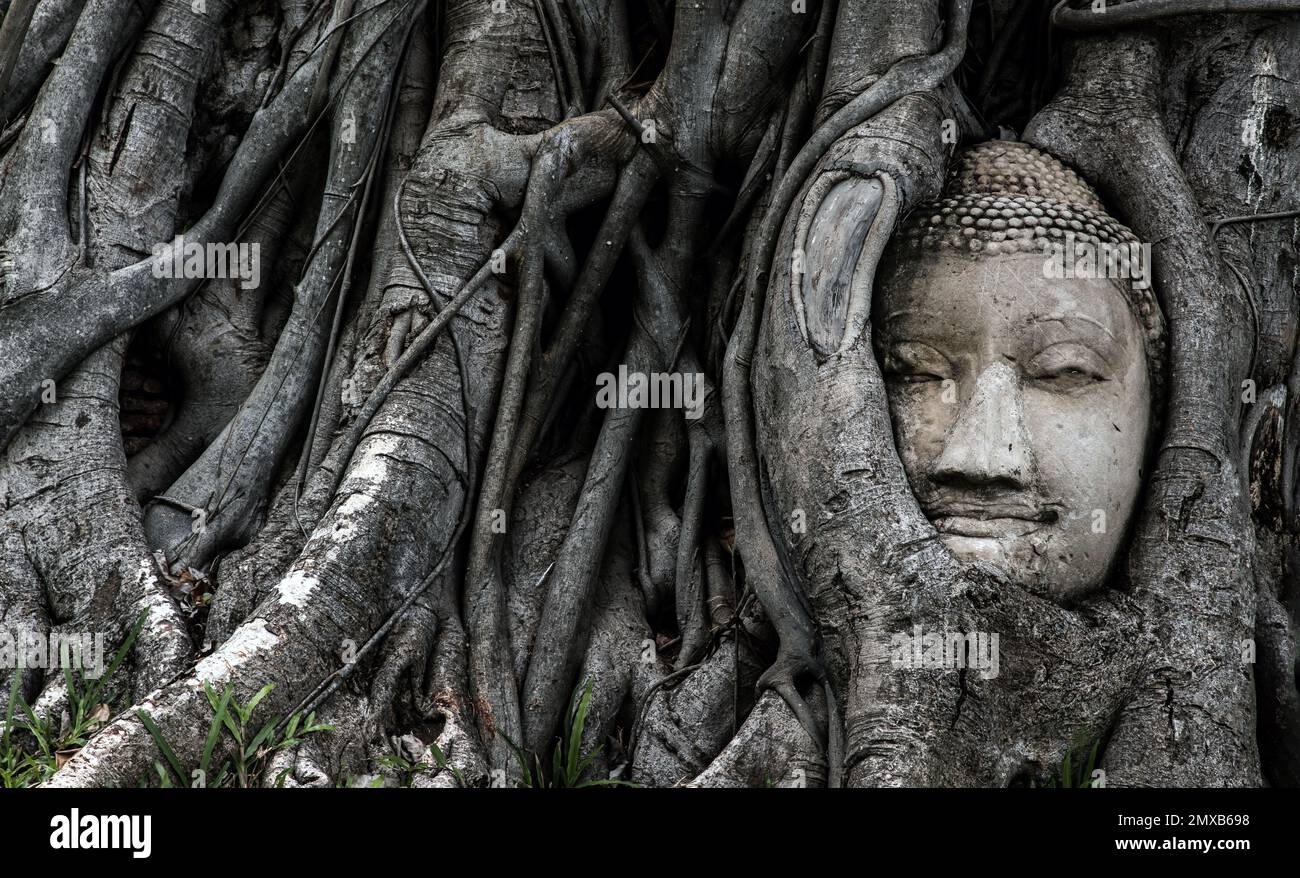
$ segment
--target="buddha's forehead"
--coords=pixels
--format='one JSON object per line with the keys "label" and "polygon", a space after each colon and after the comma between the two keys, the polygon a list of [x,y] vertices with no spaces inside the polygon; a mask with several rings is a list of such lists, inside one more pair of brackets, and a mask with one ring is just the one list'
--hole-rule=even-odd
{"label": "buddha's forehead", "polygon": [[1129,338],[1138,325],[1121,290],[1107,278],[1060,278],[1047,276],[1042,255],[1030,253],[977,258],[944,253],[923,255],[883,277],[874,308],[877,328],[890,332],[953,332],[981,334],[1027,331],[1054,322],[1085,329],[1090,326],[1117,339]]}

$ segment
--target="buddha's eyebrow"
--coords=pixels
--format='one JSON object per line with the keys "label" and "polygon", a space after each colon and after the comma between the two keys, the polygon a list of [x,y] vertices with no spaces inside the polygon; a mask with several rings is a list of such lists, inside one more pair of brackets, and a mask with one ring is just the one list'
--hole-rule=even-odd
{"label": "buddha's eyebrow", "polygon": [[907,309],[898,309],[891,312],[884,316],[882,324],[889,323],[902,318],[917,316],[916,308],[909,308]]}
{"label": "buddha's eyebrow", "polygon": [[1052,314],[1029,318],[1029,323],[1047,323],[1052,322],[1064,324],[1073,321],[1084,322],[1103,332],[1113,343],[1120,344],[1119,339],[1103,324],[1094,318],[1077,312],[1061,314]]}

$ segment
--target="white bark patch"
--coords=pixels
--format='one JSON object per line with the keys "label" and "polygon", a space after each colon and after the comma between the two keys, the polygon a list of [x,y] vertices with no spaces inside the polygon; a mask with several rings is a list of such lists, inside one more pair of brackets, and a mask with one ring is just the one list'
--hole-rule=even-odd
{"label": "white bark patch", "polygon": [[166,599],[167,585],[160,574],[153,558],[147,555],[139,561],[137,579],[138,592],[142,597],[142,602],[149,610],[145,625],[149,630],[156,631],[166,628],[175,620],[175,614],[169,611],[170,604]]}
{"label": "white bark patch", "polygon": [[[375,501],[373,497],[360,493],[354,493],[345,498],[335,512],[321,524],[313,535],[313,539],[322,541],[325,545],[317,560],[317,566],[330,567],[336,562],[342,546],[359,535],[364,535],[365,530],[361,525]],[[319,576],[313,571],[297,569],[287,574],[277,586],[278,602],[302,610],[307,608],[309,600],[321,584]],[[363,469],[369,461],[372,467],[365,477],[380,477],[385,467],[375,464],[366,457],[357,467]]]}
{"label": "white bark patch", "polygon": [[152,558],[147,555],[140,559],[138,566],[138,577],[137,582],[141,585],[147,585],[152,581],[156,581],[158,574],[157,569]]}
{"label": "white bark patch", "polygon": [[280,638],[267,629],[265,619],[256,618],[239,627],[216,652],[199,662],[194,669],[194,678],[200,682],[215,683],[227,681],[233,670],[246,663],[259,652],[270,652],[280,643]]}
{"label": "white bark patch", "polygon": [[[361,480],[377,486],[384,484],[389,475],[390,461],[385,455],[397,455],[401,448],[401,438],[388,434],[380,434],[367,437],[363,444],[364,451],[356,457],[356,462],[349,469],[346,477],[348,481]],[[352,498],[348,499],[338,511],[342,513]]]}
{"label": "white bark patch", "polygon": [[[322,531],[335,543],[345,543],[358,533],[358,521],[363,518],[369,507],[374,504],[374,499],[366,494],[354,493],[347,497],[340,505],[335,514]],[[364,460],[361,466],[365,466]]]}
{"label": "white bark patch", "polygon": [[[1251,167],[1264,178],[1258,168],[1268,159],[1264,150],[1265,126],[1268,110],[1275,105],[1270,85],[1278,76],[1277,60],[1271,48],[1265,46],[1252,79],[1250,104],[1247,110],[1247,124],[1252,127],[1254,136],[1248,154]],[[1247,179],[1246,199],[1253,211],[1258,212],[1267,192],[1267,186],[1261,186],[1255,192],[1254,174]],[[1253,234],[1253,230],[1248,230],[1248,234]]]}
{"label": "white bark patch", "polygon": [[315,592],[318,582],[316,578],[301,571],[293,571],[280,582],[277,588],[280,603],[294,606],[300,609],[306,609],[308,598]]}

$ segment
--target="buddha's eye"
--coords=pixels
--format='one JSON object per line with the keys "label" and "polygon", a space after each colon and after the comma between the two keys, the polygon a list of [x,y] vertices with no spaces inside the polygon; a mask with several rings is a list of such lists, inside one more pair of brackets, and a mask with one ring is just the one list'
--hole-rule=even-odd
{"label": "buddha's eye", "polygon": [[1111,380],[1111,371],[1103,359],[1094,351],[1085,345],[1066,342],[1049,346],[1030,359],[1024,369],[1025,380],[1032,385],[1059,392],[1067,392],[1081,389]]}
{"label": "buddha's eye", "polygon": [[946,357],[930,346],[916,342],[902,342],[890,345],[883,358],[883,372],[886,379],[895,384],[917,385],[932,382],[940,382],[952,376],[952,369]]}

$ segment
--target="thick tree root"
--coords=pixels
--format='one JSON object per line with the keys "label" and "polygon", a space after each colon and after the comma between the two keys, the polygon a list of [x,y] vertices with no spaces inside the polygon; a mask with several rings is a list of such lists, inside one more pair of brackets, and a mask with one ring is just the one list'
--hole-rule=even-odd
{"label": "thick tree root", "polygon": [[790,787],[800,788],[825,786],[828,773],[827,765],[819,743],[809,735],[803,723],[794,717],[786,701],[773,691],[763,696],[734,738],[708,767],[691,781],[687,786],[713,788]]}

